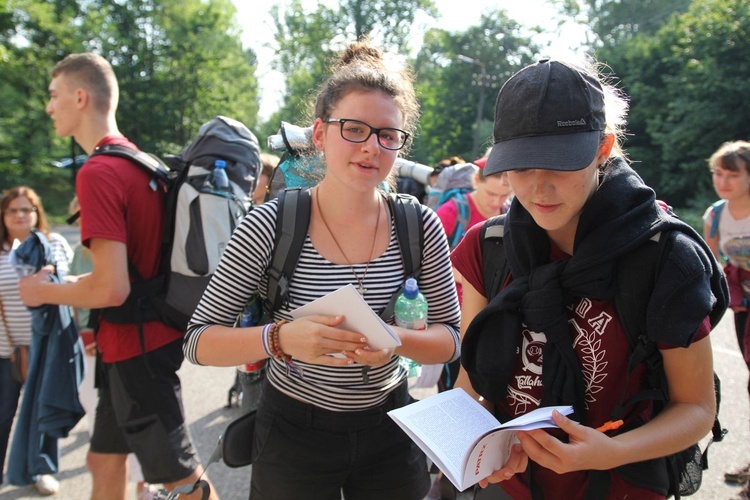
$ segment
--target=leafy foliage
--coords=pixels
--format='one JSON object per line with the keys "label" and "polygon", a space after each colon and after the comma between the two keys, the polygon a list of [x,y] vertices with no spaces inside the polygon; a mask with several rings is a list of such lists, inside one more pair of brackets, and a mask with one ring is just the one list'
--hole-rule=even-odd
{"label": "leafy foliage", "polygon": [[279,114],[286,122],[301,123],[309,120],[316,89],[329,73],[329,65],[334,55],[347,44],[367,36],[380,44],[388,51],[399,54],[407,54],[411,27],[419,10],[433,16],[436,11],[431,0],[343,0],[336,9],[319,2],[315,10],[307,11],[300,0],[290,0],[285,7],[275,5],[271,10],[276,32],[274,36],[277,56],[273,66],[285,75],[285,94]]}
{"label": "leafy foliage", "polygon": [[[100,53],[113,63],[121,88],[118,122],[122,131],[144,149],[160,153],[176,153],[195,136],[200,125],[220,113],[240,120],[253,129],[261,140],[277,131],[281,120],[297,124],[309,122],[312,99],[320,82],[327,76],[332,55],[348,43],[366,34],[401,61],[407,60],[412,27],[421,15],[435,16],[433,0],[345,0],[312,4],[298,0],[280,0],[272,9],[275,57],[273,65],[284,74],[286,88],[282,106],[264,123],[258,123],[258,87],[255,52],[242,48],[233,0],[0,0],[0,188],[25,182],[39,190],[50,212],[63,213],[72,192],[71,171],[50,167],[62,158],[80,153],[69,139],[56,138],[45,112],[50,68],[68,53],[90,50]],[[723,141],[749,138],[749,102],[744,95],[750,75],[750,4],[743,0],[552,0],[562,8],[561,22],[572,19],[587,26],[595,37],[588,43],[598,59],[608,64],[632,101],[626,147],[638,171],[672,206],[701,208],[714,198],[705,160]],[[469,160],[491,143],[495,95],[500,86],[514,71],[533,61],[541,49],[533,43],[534,27],[524,28],[500,10],[485,12],[476,25],[460,32],[429,30],[413,62],[423,113],[411,158],[430,165],[445,157],[459,155]],[[459,53],[485,65],[483,79],[481,64],[458,61]],[[479,114],[479,145],[474,145]]]}
{"label": "leafy foliage", "polygon": [[591,44],[597,46],[613,46],[627,42],[637,35],[649,35],[655,33],[661,26],[667,22],[670,16],[684,12],[690,4],[692,0],[556,0],[563,12],[572,18],[584,23],[594,33],[596,40]]}
{"label": "leafy foliage", "polygon": [[235,19],[236,10],[229,0],[140,0],[125,2],[109,0],[93,0],[91,7],[93,15],[85,20],[84,29],[89,35],[86,49],[100,53],[113,64],[120,85],[121,103],[118,112],[118,122],[123,133],[145,149],[170,152],[179,149],[193,138],[201,125],[218,114],[228,114],[253,128],[259,107],[257,85],[254,75],[256,63],[254,54],[243,51],[240,42],[240,28]]}
{"label": "leafy foliage", "polygon": [[[515,72],[532,61],[538,48],[523,31],[522,27],[500,9],[483,15],[478,26],[472,27],[464,32],[453,33],[442,30],[431,30],[426,34],[423,46],[414,64],[418,77],[417,88],[421,97],[423,113],[420,123],[421,131],[414,144],[414,157],[423,163],[434,164],[446,157],[459,156],[469,161],[475,159],[471,155],[481,156],[485,149],[492,144],[492,135],[495,97],[502,84]],[[482,106],[478,151],[472,151],[477,120],[477,108],[481,100]],[[458,55],[469,57],[479,63],[460,62]],[[485,77],[481,78],[483,64]]]}
{"label": "leafy foliage", "polygon": [[64,209],[72,195],[71,173],[50,174],[47,168],[62,158],[81,153],[71,146],[70,139],[56,138],[45,110],[50,72],[55,63],[69,53],[88,51],[99,53],[112,63],[120,86],[120,98],[117,116],[120,130],[144,150],[160,153],[177,153],[196,135],[200,125],[219,114],[228,115],[252,127],[256,125],[259,106],[258,85],[255,76],[257,62],[254,52],[242,49],[235,7],[227,0],[0,0],[0,61],[0,171],[2,188],[20,183],[29,184],[40,192],[51,212]]}
{"label": "leafy foliage", "polygon": [[750,46],[750,4],[743,0],[705,0],[693,4],[685,14],[674,17],[651,37],[639,36],[627,45],[603,50],[599,56],[617,70],[625,91],[631,96],[630,128],[633,135],[627,145],[632,157],[644,161],[636,166],[646,181],[656,188],[659,195],[675,206],[702,206],[715,196],[711,188],[706,159],[726,140],[747,139],[750,135],[750,125],[745,117],[750,110],[750,104],[744,96],[750,74],[750,63],[745,56]]}

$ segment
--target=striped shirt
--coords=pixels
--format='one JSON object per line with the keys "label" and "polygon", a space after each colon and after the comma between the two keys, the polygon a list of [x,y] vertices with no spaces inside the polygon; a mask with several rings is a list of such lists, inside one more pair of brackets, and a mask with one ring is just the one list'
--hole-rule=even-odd
{"label": "striped shirt", "polygon": [[[9,261],[10,250],[5,248],[0,251],[0,300],[2,300],[6,320],[14,346],[31,345],[31,314],[21,300],[18,290],[18,284],[19,276]],[[72,255],[72,250],[64,237],[56,233],[50,233],[48,237],[60,277],[67,275]],[[0,358],[10,358],[11,350],[3,321],[0,319]]]}
{"label": "striped shirt", "polygon": [[[200,333],[213,324],[231,326],[246,301],[256,290],[266,298],[268,281],[266,273],[272,251],[276,226],[277,200],[272,200],[253,209],[235,231],[222,257],[219,267],[207,288],[188,326],[184,347],[186,359],[197,364],[195,349]],[[268,379],[277,389],[291,397],[333,411],[355,411],[378,406],[407,375],[398,362],[398,356],[393,356],[389,362],[380,367],[364,367],[357,364],[345,367],[310,364],[295,360],[295,364],[303,373],[302,378],[293,372],[288,374],[284,362],[274,359],[269,362]],[[429,304],[428,323],[444,324],[452,334],[455,344],[454,360],[459,356],[459,333],[460,315],[449,256],[449,250],[440,221],[432,210],[422,207],[425,241],[419,287]],[[366,264],[335,264],[322,257],[315,249],[308,234],[289,286],[289,304],[274,312],[274,320],[291,319],[290,311],[348,284],[358,285],[351,266],[359,277],[364,276]],[[404,270],[392,216],[388,249],[370,263],[364,283],[366,301],[376,313],[380,313],[405,280]]]}

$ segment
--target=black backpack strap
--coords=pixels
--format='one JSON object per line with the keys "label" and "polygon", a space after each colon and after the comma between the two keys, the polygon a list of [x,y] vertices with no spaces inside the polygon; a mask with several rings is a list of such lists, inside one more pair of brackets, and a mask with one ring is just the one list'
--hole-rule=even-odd
{"label": "black backpack strap", "polygon": [[506,215],[505,214],[489,218],[483,225],[480,234],[480,241],[482,254],[485,290],[485,294],[488,301],[500,292],[508,276],[510,271],[503,242],[504,226]]}
{"label": "black backpack strap", "polygon": [[406,278],[417,278],[421,275],[422,256],[424,244],[424,234],[421,204],[412,195],[398,194],[389,194],[387,198],[394,218],[396,233],[403,260]]}
{"label": "black backpack strap", "polygon": [[[177,174],[158,157],[148,153],[136,150],[127,146],[114,144],[108,144],[96,148],[90,156],[104,155],[113,156],[129,160],[133,163],[152,175],[151,188],[155,190],[160,182],[168,192],[174,186],[178,186],[183,183],[187,176],[189,169],[187,165],[183,165],[181,169],[176,169]],[[167,270],[171,267],[169,263],[171,256],[175,221],[173,217],[166,217],[162,234],[162,243],[159,274],[162,274],[162,270]],[[176,210],[177,196],[165,196],[165,214],[174,214]],[[74,221],[74,215],[67,220]]]}
{"label": "black backpack strap", "polygon": [[161,182],[166,186],[170,186],[172,182],[170,175],[170,168],[155,156],[123,145],[111,144],[107,144],[96,148],[90,156],[105,155],[118,157],[126,159],[141,167],[152,175],[157,180]]}
{"label": "black backpack strap", "polygon": [[707,443],[701,457],[701,464],[703,471],[709,468],[708,459],[708,448],[715,442],[719,442],[723,441],[724,437],[728,433],[728,429],[722,427],[718,416],[720,408],[721,398],[721,386],[720,379],[714,370],[714,386],[716,402],[716,414],[712,429],[711,437]]}
{"label": "black backpack strap", "polygon": [[[393,214],[396,234],[403,261],[405,279],[412,278],[420,278],[424,243],[424,231],[421,205],[415,197],[400,193],[391,193],[387,197],[391,213]],[[381,319],[388,321],[393,315],[395,303],[403,288],[403,284],[396,293],[394,293],[386,307],[380,314]]]}
{"label": "black backpack strap", "polygon": [[311,207],[311,195],[309,190],[300,188],[291,188],[279,192],[274,245],[268,270],[268,293],[264,306],[269,317],[273,311],[277,310],[288,300],[289,282],[296,266],[309,228]]}
{"label": "black backpack strap", "polygon": [[668,389],[661,355],[655,343],[648,338],[646,313],[650,299],[665,253],[665,248],[669,239],[669,233],[658,233],[633,251],[620,258],[617,263],[614,305],[616,312],[630,343],[629,373],[641,363],[646,363],[650,389],[641,391],[628,400],[624,401],[627,385],[620,401],[613,411],[612,420],[620,420],[624,414],[627,407],[639,401],[647,399],[655,400],[657,410],[664,406],[668,400]]}

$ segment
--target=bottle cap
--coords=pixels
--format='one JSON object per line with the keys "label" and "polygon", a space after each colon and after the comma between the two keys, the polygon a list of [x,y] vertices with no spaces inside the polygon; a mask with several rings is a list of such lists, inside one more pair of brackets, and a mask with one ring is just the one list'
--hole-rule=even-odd
{"label": "bottle cap", "polygon": [[221,159],[216,159],[218,160],[215,160],[214,166],[222,168],[222,167],[226,167],[226,161]]}
{"label": "bottle cap", "polygon": [[411,300],[416,298],[419,292],[419,288],[416,279],[412,278],[408,278],[405,283],[403,293],[406,298]]}

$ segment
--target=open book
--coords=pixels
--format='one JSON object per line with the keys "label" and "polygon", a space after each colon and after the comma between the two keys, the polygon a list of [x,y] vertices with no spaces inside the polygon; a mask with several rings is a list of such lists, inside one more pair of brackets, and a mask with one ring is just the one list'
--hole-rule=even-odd
{"label": "open book", "polygon": [[[328,315],[333,316],[343,314],[346,318],[337,328],[349,330],[363,334],[367,339],[368,345],[374,349],[383,349],[400,346],[400,339],[391,329],[370,307],[364,299],[356,290],[353,285],[348,284],[324,296],[310,302],[290,312],[291,316],[296,319],[312,315]],[[340,353],[335,353],[331,355],[340,355]]]}
{"label": "open book", "polygon": [[509,457],[512,445],[518,441],[514,431],[558,427],[551,418],[554,409],[566,416],[574,411],[571,406],[560,406],[540,408],[501,425],[493,415],[461,389],[457,388],[443,392],[404,407],[390,411],[389,415],[425,453],[461,492],[503,467]]}

